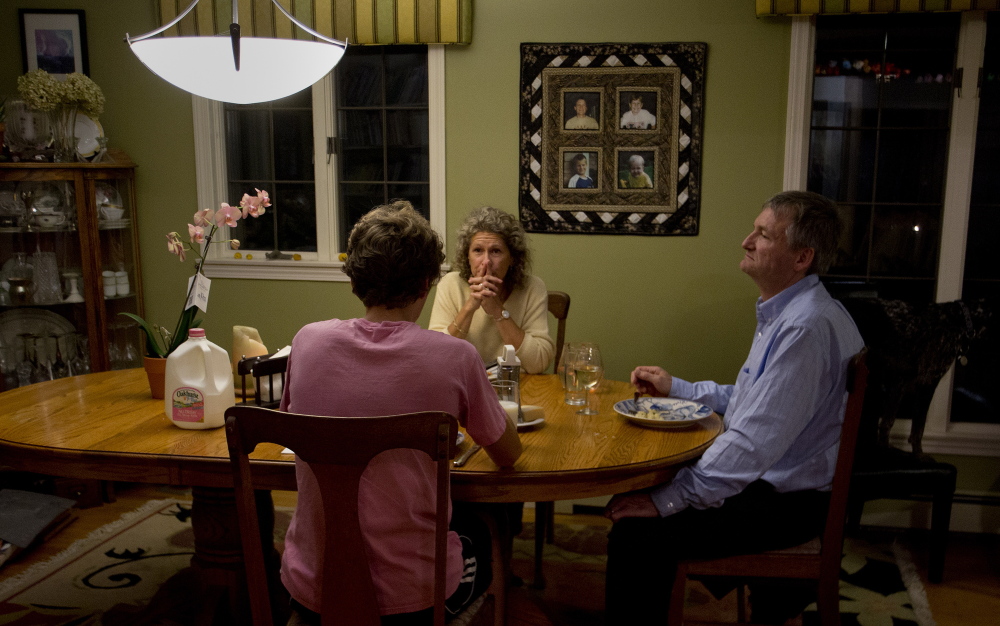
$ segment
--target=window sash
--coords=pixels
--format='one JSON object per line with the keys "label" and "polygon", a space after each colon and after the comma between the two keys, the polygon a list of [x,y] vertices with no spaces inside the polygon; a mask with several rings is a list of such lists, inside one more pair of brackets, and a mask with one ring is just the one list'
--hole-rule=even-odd
{"label": "window sash", "polygon": [[[941,239],[937,273],[936,301],[945,302],[960,299],[965,258],[965,242],[968,223],[978,106],[976,88],[954,89],[946,177]],[[815,55],[815,20],[811,17],[793,17],[790,51],[788,106],[786,118],[786,141],[784,171],[784,189],[807,189],[809,145],[809,126],[812,102],[813,63]],[[1000,456],[1000,425],[950,421],[953,368],[941,380],[930,406],[923,438],[923,448],[929,452],[990,456]],[[986,33],[985,13],[981,12],[963,12],[961,20],[957,67],[977,68],[982,67]],[[911,427],[911,420],[897,420],[892,432],[892,442],[904,447]],[[969,70],[965,78],[974,77],[978,71]]]}
{"label": "window sash", "polygon": [[[204,273],[211,278],[241,278],[349,282],[348,277],[341,271],[342,263],[337,259],[339,235],[338,219],[337,155],[331,155],[327,164],[327,137],[337,137],[334,79],[332,73],[313,86],[314,154],[316,174],[317,253],[300,253],[301,260],[269,260],[254,253],[253,260],[233,258],[233,251],[223,246],[212,246],[206,259]],[[223,108],[221,103],[192,95],[194,127],[198,207],[217,209],[220,202],[239,201],[228,196]],[[430,221],[447,248],[445,192],[445,62],[443,45],[428,45],[428,82],[430,189]],[[218,239],[227,238],[229,228],[223,227],[218,234]]]}

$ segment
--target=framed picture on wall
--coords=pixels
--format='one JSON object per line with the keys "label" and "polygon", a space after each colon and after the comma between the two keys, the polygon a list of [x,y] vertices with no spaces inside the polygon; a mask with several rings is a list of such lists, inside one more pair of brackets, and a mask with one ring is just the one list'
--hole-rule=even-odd
{"label": "framed picture on wall", "polygon": [[89,67],[86,38],[85,15],[83,10],[59,9],[19,9],[22,60],[24,72],[38,69],[42,69],[53,75],[63,75],[75,72],[89,75]]}
{"label": "framed picture on wall", "polygon": [[521,44],[520,169],[519,205],[521,221],[529,232],[667,235],[697,235],[699,222],[703,95],[707,45],[703,43],[627,44],[528,44]]}
{"label": "framed picture on wall", "polygon": [[568,131],[600,131],[601,93],[599,89],[585,90],[567,89],[562,92],[563,110],[562,117],[564,121],[563,128]]}
{"label": "framed picture on wall", "polygon": [[572,190],[593,192],[599,190],[600,181],[597,173],[600,169],[599,165],[600,149],[596,147],[584,147],[582,148],[565,148],[561,150],[561,160],[563,164],[563,188]]}

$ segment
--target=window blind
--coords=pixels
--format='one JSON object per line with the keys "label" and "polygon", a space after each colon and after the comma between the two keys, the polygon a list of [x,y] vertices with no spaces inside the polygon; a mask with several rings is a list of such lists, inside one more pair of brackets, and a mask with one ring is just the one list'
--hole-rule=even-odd
{"label": "window blind", "polygon": [[[416,44],[471,44],[472,22],[472,0],[279,0],[280,4],[297,19],[324,35],[361,45]],[[243,35],[261,37],[290,38],[311,38],[292,24],[269,0],[239,0],[239,21]],[[179,24],[165,32],[165,36],[205,36],[219,34],[227,35],[232,16],[232,0],[203,0]],[[159,0],[159,24],[167,23],[187,7],[191,0]]]}
{"label": "window blind", "polygon": [[789,15],[801,15],[882,13],[993,10],[1000,8],[1000,0],[755,0],[757,17]]}

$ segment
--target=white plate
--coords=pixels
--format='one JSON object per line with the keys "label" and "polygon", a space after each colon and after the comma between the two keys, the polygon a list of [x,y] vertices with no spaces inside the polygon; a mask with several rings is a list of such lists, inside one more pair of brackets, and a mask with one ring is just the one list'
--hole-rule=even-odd
{"label": "white plate", "polygon": [[89,158],[95,155],[99,149],[99,143],[97,139],[104,136],[103,128],[99,122],[82,113],[78,113],[76,120],[75,133],[78,140],[77,150],[81,157],[85,158]]}
{"label": "white plate", "polygon": [[[638,401],[638,407],[634,399],[622,400],[614,405],[614,410],[638,425],[654,428],[668,429],[675,428],[683,428],[712,415],[712,409],[704,405],[690,401],[673,398],[649,397],[641,397]],[[659,417],[654,419],[639,417],[635,414],[639,411],[656,411]]]}
{"label": "white plate", "polygon": [[538,418],[531,421],[518,423],[516,426],[517,431],[527,430],[532,429],[539,426],[545,422],[545,418]]}
{"label": "white plate", "polygon": [[0,333],[6,346],[20,345],[19,335],[29,334],[41,336],[58,335],[76,332],[75,326],[65,318],[45,309],[24,308],[10,310],[0,313]]}

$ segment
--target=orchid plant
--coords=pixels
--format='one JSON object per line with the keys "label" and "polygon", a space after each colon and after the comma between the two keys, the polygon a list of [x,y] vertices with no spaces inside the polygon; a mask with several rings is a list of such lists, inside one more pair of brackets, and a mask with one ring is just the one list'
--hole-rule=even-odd
{"label": "orchid plant", "polygon": [[[233,249],[238,249],[241,243],[236,239],[213,241],[217,229],[223,226],[235,227],[239,220],[262,215],[271,204],[267,191],[256,189],[256,195],[245,194],[237,207],[223,202],[218,210],[206,209],[195,212],[192,223],[188,224],[188,241],[182,241],[179,232],[171,232],[166,235],[168,251],[178,256],[181,262],[185,261],[189,250],[196,258],[196,274],[203,273],[204,253],[212,243],[227,244]],[[137,315],[130,313],[120,313],[138,322],[146,335],[146,353],[148,358],[165,358],[187,340],[189,329],[200,326],[201,320],[195,318],[198,309],[196,305],[187,306],[197,280],[192,280],[185,298],[184,308],[173,332],[162,326],[150,324]]]}

